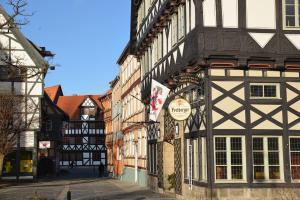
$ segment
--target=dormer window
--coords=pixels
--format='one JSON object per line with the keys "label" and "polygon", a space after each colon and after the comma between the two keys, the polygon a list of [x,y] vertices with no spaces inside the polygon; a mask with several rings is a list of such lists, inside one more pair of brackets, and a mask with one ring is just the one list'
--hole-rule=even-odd
{"label": "dormer window", "polygon": [[296,29],[300,28],[300,0],[283,0],[283,18],[284,28],[289,29],[298,28]]}
{"label": "dormer window", "polygon": [[89,98],[87,98],[83,104],[81,106],[81,120],[95,120],[96,118],[97,109],[95,105],[91,99]]}

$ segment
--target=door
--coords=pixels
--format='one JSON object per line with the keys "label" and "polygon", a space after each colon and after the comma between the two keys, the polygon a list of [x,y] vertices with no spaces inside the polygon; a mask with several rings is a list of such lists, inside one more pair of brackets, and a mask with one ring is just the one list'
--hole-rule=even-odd
{"label": "door", "polygon": [[135,183],[139,182],[138,181],[138,147],[136,143],[134,146],[135,148],[135,152],[134,150],[135,154]]}

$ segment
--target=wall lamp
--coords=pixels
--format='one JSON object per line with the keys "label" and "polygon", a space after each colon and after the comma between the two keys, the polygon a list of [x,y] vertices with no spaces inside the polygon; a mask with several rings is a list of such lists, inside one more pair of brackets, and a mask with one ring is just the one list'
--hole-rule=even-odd
{"label": "wall lamp", "polygon": [[179,136],[179,124],[177,123],[176,122],[175,129],[176,136]]}

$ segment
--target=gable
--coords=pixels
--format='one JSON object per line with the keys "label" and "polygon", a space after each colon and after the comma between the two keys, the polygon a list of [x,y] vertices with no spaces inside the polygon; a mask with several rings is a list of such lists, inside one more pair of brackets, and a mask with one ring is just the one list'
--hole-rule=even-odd
{"label": "gable", "polygon": [[[20,32],[18,28],[15,27],[13,28],[7,26],[3,26],[1,30],[2,34],[0,34],[0,44],[4,54],[8,54],[9,52],[13,62],[16,64],[27,66],[36,67],[47,67],[48,65],[40,54],[29,42],[24,35]],[[3,24],[4,23],[9,19],[9,16],[4,9],[0,5],[0,20]]]}
{"label": "gable", "polygon": [[87,99],[86,97],[86,99],[81,106],[84,107],[94,107],[95,105],[93,101],[88,97]]}

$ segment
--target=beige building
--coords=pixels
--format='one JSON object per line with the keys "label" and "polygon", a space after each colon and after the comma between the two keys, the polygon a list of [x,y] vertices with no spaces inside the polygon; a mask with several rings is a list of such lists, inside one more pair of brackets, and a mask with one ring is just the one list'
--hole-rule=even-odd
{"label": "beige building", "polygon": [[112,122],[113,142],[113,176],[117,178],[119,178],[122,173],[123,162],[122,161],[122,155],[120,150],[122,149],[123,139],[123,135],[121,129],[121,89],[120,79],[119,75],[117,76],[116,76],[114,80],[110,82],[111,87],[112,91]]}
{"label": "beige building", "polygon": [[121,100],[121,113],[123,140],[122,153],[123,169],[121,177],[122,180],[140,184],[140,185],[147,186],[147,147],[146,132],[144,126],[144,108],[143,104],[140,100],[141,98],[140,73],[140,65],[135,56],[129,54],[129,50],[127,46],[118,61],[120,68]]}

